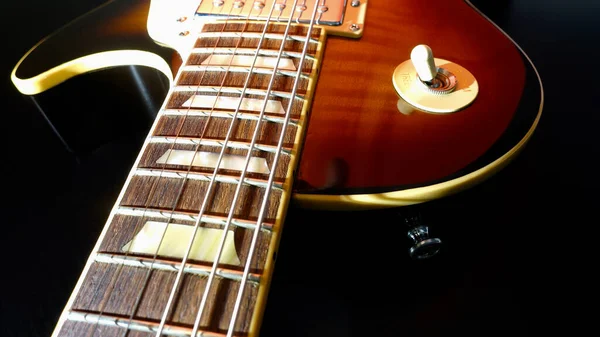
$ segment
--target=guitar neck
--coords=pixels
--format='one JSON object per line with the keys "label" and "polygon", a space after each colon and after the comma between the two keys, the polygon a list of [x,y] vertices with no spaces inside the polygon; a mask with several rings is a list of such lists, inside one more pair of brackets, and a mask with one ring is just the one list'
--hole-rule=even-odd
{"label": "guitar neck", "polygon": [[189,57],[181,67],[133,168],[78,282],[62,314],[53,336],[129,336],[181,335],[224,336],[246,336],[258,333],[286,209],[307,121],[307,113],[315,83],[325,37],[321,29],[307,25],[266,24],[239,21],[234,23],[210,23],[203,26]]}

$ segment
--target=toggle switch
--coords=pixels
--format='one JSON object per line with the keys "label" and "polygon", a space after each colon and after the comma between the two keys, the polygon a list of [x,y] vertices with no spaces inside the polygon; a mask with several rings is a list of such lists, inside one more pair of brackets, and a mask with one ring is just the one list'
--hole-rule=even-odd
{"label": "toggle switch", "polygon": [[424,112],[442,114],[460,111],[472,103],[475,99],[479,91],[479,86],[473,74],[463,67],[449,60],[434,57],[432,49],[428,45],[421,44],[414,47],[410,54],[410,59],[406,60],[396,67],[392,79],[394,87],[401,98],[409,104]]}

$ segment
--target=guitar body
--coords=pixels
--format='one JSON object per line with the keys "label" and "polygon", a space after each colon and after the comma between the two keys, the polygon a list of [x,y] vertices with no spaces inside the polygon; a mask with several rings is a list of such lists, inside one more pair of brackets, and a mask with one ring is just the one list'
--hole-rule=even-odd
{"label": "guitar body", "polygon": [[[514,159],[532,136],[541,115],[544,89],[532,63],[508,36],[465,1],[403,1],[401,6],[383,0],[343,1],[346,21],[339,27],[318,26],[311,23],[265,23],[246,20],[204,22],[199,29],[194,23],[199,0],[166,0],[136,1],[113,0],[71,23],[34,46],[16,65],[10,77],[17,88],[56,118],[69,106],[69,118],[79,118],[99,105],[107,122],[89,121],[116,134],[142,129],[148,135],[55,329],[54,336],[159,336],[163,335],[208,336],[258,336],[288,204],[321,209],[375,209],[423,203],[457,193],[492,176]],[[397,70],[408,60],[414,47],[423,44],[430,46],[436,58],[448,60],[468,70],[459,72],[458,94],[477,94],[474,100],[450,113],[435,113],[408,104],[400,98]],[[142,109],[120,103],[129,96]],[[89,133],[92,148],[103,141]],[[61,99],[61,91],[71,93],[69,100]],[[463,83],[467,71],[473,78]]]}
{"label": "guitar body", "polygon": [[[404,1],[402,6],[392,6],[388,1],[362,1],[368,7],[361,38],[328,35],[312,105],[301,158],[296,173],[292,199],[302,207],[333,209],[365,209],[411,205],[444,197],[471,187],[496,173],[511,161],[524,147],[537,125],[543,104],[543,93],[539,77],[533,65],[513,41],[467,2],[461,0],[428,2]],[[182,61],[186,59],[189,42],[185,32],[197,6],[196,1],[181,1],[177,7],[169,1],[112,1],[75,21],[39,43],[15,67],[11,80],[23,94],[42,96],[67,85],[70,78],[104,69],[117,69],[132,65],[155,69],[171,83]],[[398,106],[399,97],[392,80],[395,68],[410,57],[411,48],[421,43],[430,46],[436,57],[453,61],[469,70],[479,83],[479,94],[472,104],[456,113],[436,114],[419,111],[409,114],[400,113]],[[146,76],[143,84],[152,87],[159,77]]]}

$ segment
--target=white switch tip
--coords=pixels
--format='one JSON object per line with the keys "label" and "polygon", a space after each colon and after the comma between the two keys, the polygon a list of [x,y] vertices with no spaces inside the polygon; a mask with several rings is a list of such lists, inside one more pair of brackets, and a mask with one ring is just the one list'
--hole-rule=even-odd
{"label": "white switch tip", "polygon": [[429,46],[423,44],[415,46],[411,53],[411,60],[416,71],[422,81],[429,82],[433,80],[437,74],[437,69],[434,62],[433,52]]}

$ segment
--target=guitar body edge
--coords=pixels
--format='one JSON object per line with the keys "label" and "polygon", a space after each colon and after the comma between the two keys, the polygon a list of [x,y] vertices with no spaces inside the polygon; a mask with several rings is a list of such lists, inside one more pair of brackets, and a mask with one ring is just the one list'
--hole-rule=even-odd
{"label": "guitar body edge", "polygon": [[[79,17],[55,32],[43,39],[30,49],[17,63],[11,72],[11,80],[18,91],[25,95],[35,95],[45,92],[74,77],[110,68],[124,66],[143,66],[156,69],[172,83],[174,74],[172,62],[176,61],[173,54],[178,44],[175,38],[169,46],[159,41],[165,34],[156,33],[158,25],[152,19],[165,10],[165,0],[159,0],[130,2],[113,0]],[[155,36],[150,36],[148,32],[153,32]],[[55,51],[61,49],[61,54]]]}
{"label": "guitar body edge", "polygon": [[525,137],[513,149],[491,164],[466,176],[446,182],[425,187],[390,192],[366,194],[333,195],[317,194],[305,194],[297,193],[293,195],[293,200],[298,207],[309,209],[334,210],[367,210],[407,206],[426,202],[450,196],[470,188],[484,181],[499,172],[515,158],[523,149],[532,136],[541,116],[542,106],[541,107],[534,123]]}

